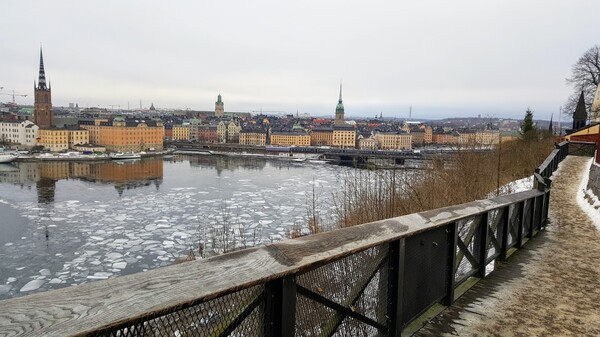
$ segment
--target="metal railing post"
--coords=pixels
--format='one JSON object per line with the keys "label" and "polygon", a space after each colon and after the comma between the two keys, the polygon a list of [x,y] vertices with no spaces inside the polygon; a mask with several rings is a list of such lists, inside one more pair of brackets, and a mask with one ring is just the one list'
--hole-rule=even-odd
{"label": "metal railing post", "polygon": [[403,325],[403,298],[405,262],[405,238],[389,243],[388,285],[387,322],[388,332],[387,337],[397,337],[401,336]]}
{"label": "metal railing post", "polygon": [[269,337],[292,337],[295,335],[296,291],[296,283],[294,275],[272,280],[265,284],[265,307],[264,336]]}

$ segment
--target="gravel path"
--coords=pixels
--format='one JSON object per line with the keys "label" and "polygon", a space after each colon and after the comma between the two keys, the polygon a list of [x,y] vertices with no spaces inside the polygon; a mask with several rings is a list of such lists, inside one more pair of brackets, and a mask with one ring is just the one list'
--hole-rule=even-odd
{"label": "gravel path", "polygon": [[581,209],[576,200],[576,194],[583,176],[588,168],[591,158],[568,156],[561,164],[553,179],[549,214],[550,222],[546,229],[509,258],[508,263],[500,263],[498,269],[489,277],[481,281],[453,305],[415,334],[417,336],[600,336],[600,234],[590,219]]}

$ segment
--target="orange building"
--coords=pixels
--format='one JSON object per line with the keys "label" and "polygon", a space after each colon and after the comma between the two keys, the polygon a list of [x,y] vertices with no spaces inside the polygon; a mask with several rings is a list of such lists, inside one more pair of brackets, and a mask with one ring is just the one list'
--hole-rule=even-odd
{"label": "orange building", "polygon": [[330,128],[317,127],[310,131],[310,140],[311,138],[310,145],[313,146],[328,146],[333,145],[333,130],[334,129]]}
{"label": "orange building", "polygon": [[158,150],[163,150],[163,141],[165,132],[163,123],[160,119],[148,120],[126,119],[122,117],[115,117],[110,121],[99,119],[91,121],[80,121],[81,127],[90,131],[90,142],[94,144],[104,146],[109,151],[116,151],[135,152],[153,149]]}

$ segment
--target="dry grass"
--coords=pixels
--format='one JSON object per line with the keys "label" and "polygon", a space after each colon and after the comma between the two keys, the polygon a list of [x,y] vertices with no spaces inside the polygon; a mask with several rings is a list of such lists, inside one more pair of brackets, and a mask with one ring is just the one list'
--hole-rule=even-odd
{"label": "dry grass", "polygon": [[500,186],[517,179],[532,175],[534,170],[550,153],[555,142],[552,137],[529,141],[517,140],[501,144],[499,148],[489,151],[482,151],[476,146],[457,152],[447,161],[434,163],[430,168],[417,171],[395,170],[377,170],[373,171],[359,170],[345,177],[343,190],[340,194],[333,196],[338,222],[337,227],[344,227],[422,211],[485,198]]}

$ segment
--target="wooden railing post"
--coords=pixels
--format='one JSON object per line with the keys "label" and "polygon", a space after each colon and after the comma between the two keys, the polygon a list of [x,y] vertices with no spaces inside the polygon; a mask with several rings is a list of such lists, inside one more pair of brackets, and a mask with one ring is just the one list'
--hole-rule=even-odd
{"label": "wooden railing post", "polygon": [[508,244],[508,240],[510,231],[510,216],[509,212],[510,210],[510,206],[505,206],[502,210],[502,218],[499,224],[502,227],[498,231],[500,234],[500,241],[501,239],[500,246],[501,244],[499,259],[503,261],[507,259]]}
{"label": "wooden railing post", "polygon": [[523,240],[523,229],[525,217],[525,210],[526,200],[519,202],[519,212],[517,217],[518,221],[517,231],[516,246],[519,250],[522,246]]}
{"label": "wooden railing post", "polygon": [[447,306],[451,306],[454,301],[455,280],[456,260],[456,255],[457,245],[458,239],[457,222],[453,222],[447,225],[448,241],[448,259],[447,264],[446,287],[446,295],[443,303]]}
{"label": "wooden railing post", "polygon": [[288,276],[267,282],[265,285],[265,325],[264,336],[269,337],[291,337],[295,336],[296,300],[296,285],[295,276]]}
{"label": "wooden railing post", "polygon": [[480,224],[480,229],[479,233],[476,238],[475,248],[479,257],[478,266],[478,270],[475,277],[484,278],[485,276],[486,266],[488,241],[489,235],[489,227],[488,222],[489,214],[490,213],[486,212],[481,215]]}
{"label": "wooden railing post", "polygon": [[405,238],[389,243],[388,285],[387,322],[388,332],[387,337],[400,337],[403,326],[403,300],[405,261]]}
{"label": "wooden railing post", "polygon": [[530,222],[529,227],[529,232],[527,236],[529,239],[533,238],[535,229],[536,227],[536,210],[539,206],[538,205],[538,197],[533,197],[532,199],[531,197],[530,213],[529,218]]}

